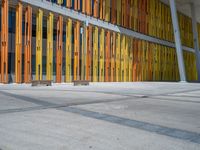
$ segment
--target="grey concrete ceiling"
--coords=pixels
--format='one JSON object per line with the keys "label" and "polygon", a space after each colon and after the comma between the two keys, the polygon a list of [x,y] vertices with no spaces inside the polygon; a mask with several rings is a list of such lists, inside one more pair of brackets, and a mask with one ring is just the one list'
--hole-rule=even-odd
{"label": "grey concrete ceiling", "polygon": [[[199,23],[200,21],[200,0],[176,0],[177,5],[177,9],[184,14],[191,17],[191,14],[190,3],[194,3],[196,8],[196,17],[198,18],[196,18]],[[169,0],[159,0],[165,3],[169,4]]]}

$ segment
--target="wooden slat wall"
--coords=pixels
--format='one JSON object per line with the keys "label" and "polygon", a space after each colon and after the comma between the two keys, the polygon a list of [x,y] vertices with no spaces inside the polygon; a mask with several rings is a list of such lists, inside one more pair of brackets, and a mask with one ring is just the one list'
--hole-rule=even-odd
{"label": "wooden slat wall", "polygon": [[[83,45],[84,37],[81,31],[84,23],[68,18],[63,21],[63,16],[59,16],[57,22],[57,27],[56,66],[56,82],[62,82],[62,75],[64,71],[62,71],[63,47],[63,24],[66,28],[66,41],[65,70],[65,82],[71,82],[73,79],[78,81],[83,74],[81,70],[83,57],[86,63],[84,67],[85,77],[80,79],[85,79],[96,82],[122,82],[145,81],[179,81],[179,76],[177,59],[175,49],[141,40],[123,35],[97,27],[88,24],[86,31],[86,56],[83,55]],[[174,40],[170,11],[169,7],[157,0],[98,0],[74,0],[66,0],[66,7],[108,22],[119,25],[132,30],[173,42]],[[21,57],[22,41],[22,14],[22,9],[17,8],[16,19],[16,31],[15,74],[17,84],[22,82],[22,70],[21,66],[24,64],[24,82],[28,83],[32,80],[31,57],[32,17],[32,10],[30,5],[25,10],[25,51],[24,63]],[[2,25],[1,36],[1,82],[8,83],[8,0],[2,0],[2,12],[1,21]],[[42,61],[43,17],[43,10],[39,9],[36,15],[36,69],[35,80],[42,80]],[[46,79],[53,80],[53,32],[54,14],[50,13],[47,19],[47,54]],[[192,23],[190,18],[182,14],[178,13],[179,23],[182,42],[184,46],[193,47]],[[188,52],[184,52],[184,58],[188,81],[197,80],[195,65],[195,58],[194,54]],[[58,4],[63,6],[63,1],[59,0]],[[199,38],[200,36],[200,25],[198,24]]]}

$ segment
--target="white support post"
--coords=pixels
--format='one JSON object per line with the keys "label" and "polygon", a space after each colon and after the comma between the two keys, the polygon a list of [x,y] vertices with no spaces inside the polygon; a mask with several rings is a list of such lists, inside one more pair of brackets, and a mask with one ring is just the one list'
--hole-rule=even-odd
{"label": "white support post", "polygon": [[170,5],[172,20],[174,33],[175,41],[176,50],[178,62],[179,71],[180,77],[180,81],[182,82],[186,82],[185,66],[184,63],[183,55],[183,51],[180,37],[180,33],[178,21],[177,12],[175,1],[176,0],[168,0],[170,1]]}

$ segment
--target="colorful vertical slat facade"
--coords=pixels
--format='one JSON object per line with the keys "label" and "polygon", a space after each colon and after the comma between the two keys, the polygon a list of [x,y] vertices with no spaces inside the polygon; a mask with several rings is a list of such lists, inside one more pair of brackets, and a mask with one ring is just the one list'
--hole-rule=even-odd
{"label": "colorful vertical slat facade", "polygon": [[[19,3],[16,8],[15,47],[15,82],[20,83],[30,83],[32,79],[42,80],[45,75],[47,80],[54,80],[53,76],[56,75],[55,82],[59,83],[63,82],[70,82],[81,79],[96,82],[124,82],[147,81],[179,81],[178,63],[175,49],[128,36],[89,24],[84,30],[85,23],[79,20],[72,20],[71,18],[50,12],[49,14],[44,14],[42,9],[32,12],[31,6],[23,7],[23,3]],[[104,21],[116,25],[164,40],[174,42],[174,38],[170,10],[168,6],[158,0],[73,0],[57,0],[57,4],[74,10],[84,14]],[[9,46],[8,41],[9,34],[8,33],[8,0],[2,0],[1,33],[1,51],[0,55],[1,59],[1,76],[0,81],[3,83],[8,83],[8,61]],[[183,45],[192,48],[194,44],[193,39],[191,18],[180,13],[178,14],[181,37]],[[187,81],[193,81],[197,79],[195,57],[194,53],[184,51],[184,57],[187,76]],[[36,60],[36,69],[32,71],[32,63],[34,54],[31,49],[34,43],[36,46],[35,54]],[[22,48],[22,31],[24,23],[24,62],[22,58],[23,53]],[[32,24],[36,24],[36,33],[32,34]],[[200,43],[200,24],[198,24],[199,40]],[[32,42],[32,36],[36,36],[36,42]],[[31,21],[36,15],[36,23]],[[42,69],[42,65],[46,65],[46,69]],[[65,80],[61,79],[65,73]],[[85,30],[85,35],[80,31]],[[43,36],[46,31],[46,38]],[[22,16],[25,14],[24,21]],[[56,26],[53,25],[56,21]],[[46,44],[43,43],[46,39]],[[24,72],[22,67],[24,65]]]}

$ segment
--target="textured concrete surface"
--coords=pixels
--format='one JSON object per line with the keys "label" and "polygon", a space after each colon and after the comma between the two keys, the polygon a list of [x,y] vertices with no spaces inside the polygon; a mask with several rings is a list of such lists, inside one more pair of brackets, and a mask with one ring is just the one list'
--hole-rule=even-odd
{"label": "textured concrete surface", "polygon": [[29,85],[18,85],[14,84],[6,85],[0,85],[0,149],[5,150],[19,150],[36,149],[47,150],[51,149],[60,150],[83,150],[87,149],[102,150],[131,150],[135,149],[140,150],[200,150],[200,84],[178,83],[143,83],[93,83],[88,86],[79,86],[75,87],[71,84],[55,84],[51,87],[32,87]]}

